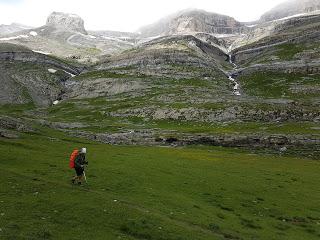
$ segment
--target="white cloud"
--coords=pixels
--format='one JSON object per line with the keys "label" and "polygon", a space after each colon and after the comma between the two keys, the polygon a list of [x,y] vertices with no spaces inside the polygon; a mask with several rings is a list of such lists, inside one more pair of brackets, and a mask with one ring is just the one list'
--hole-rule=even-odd
{"label": "white cloud", "polygon": [[120,0],[114,1],[104,0],[45,0],[25,0],[11,4],[0,2],[0,23],[4,24],[8,24],[12,22],[18,22],[26,25],[37,26],[45,25],[46,17],[53,11],[59,11],[79,14],[85,21],[86,28],[95,30],[100,29],[107,30],[134,31],[142,26],[153,22],[167,15],[186,8],[197,8],[209,11],[228,15],[234,17],[240,21],[249,21],[258,19],[262,14],[284,0],[265,0],[261,1],[255,0],[162,0],[158,1],[150,0]]}

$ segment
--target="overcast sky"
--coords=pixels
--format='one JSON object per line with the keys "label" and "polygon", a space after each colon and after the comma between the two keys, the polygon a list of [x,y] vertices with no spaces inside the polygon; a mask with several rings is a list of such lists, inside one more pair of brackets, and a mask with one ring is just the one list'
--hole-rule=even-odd
{"label": "overcast sky", "polygon": [[0,0],[0,24],[8,24],[15,22],[37,27],[45,24],[47,16],[53,11],[59,11],[78,14],[84,19],[86,29],[93,30],[105,30],[134,31],[144,25],[152,23],[165,16],[174,12],[188,8],[196,8],[218,13],[229,15],[240,21],[249,21],[256,20],[265,12],[269,10],[276,5],[285,0],[110,0],[17,0]]}

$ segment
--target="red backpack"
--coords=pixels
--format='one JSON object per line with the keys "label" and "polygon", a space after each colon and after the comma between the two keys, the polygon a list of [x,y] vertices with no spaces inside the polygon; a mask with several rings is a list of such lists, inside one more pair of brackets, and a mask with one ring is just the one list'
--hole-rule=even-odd
{"label": "red backpack", "polygon": [[69,166],[71,169],[75,168],[75,160],[79,153],[79,151],[80,150],[77,149],[73,150],[72,154],[71,154],[69,162]]}

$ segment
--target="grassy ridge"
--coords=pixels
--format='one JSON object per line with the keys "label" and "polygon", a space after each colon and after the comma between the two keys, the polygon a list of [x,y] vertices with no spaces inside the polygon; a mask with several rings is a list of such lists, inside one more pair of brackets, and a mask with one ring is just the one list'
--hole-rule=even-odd
{"label": "grassy ridge", "polygon": [[[218,148],[165,148],[108,146],[70,138],[51,130],[43,130],[40,135],[25,135],[21,140],[1,140],[0,151],[1,182],[0,193],[0,239],[114,239],[118,237],[124,239],[318,239],[320,235],[319,226],[319,207],[320,193],[318,189],[317,178],[320,167],[319,163],[315,161],[271,155],[255,155],[242,150]],[[87,173],[89,185],[84,187],[72,186],[68,183],[73,172],[69,170],[67,158],[73,147],[88,146],[88,157],[90,164]]]}

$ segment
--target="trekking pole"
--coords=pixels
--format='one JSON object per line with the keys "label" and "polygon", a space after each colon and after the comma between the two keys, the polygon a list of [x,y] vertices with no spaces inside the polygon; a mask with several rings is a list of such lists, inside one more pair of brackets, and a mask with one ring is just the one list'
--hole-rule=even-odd
{"label": "trekking pole", "polygon": [[83,173],[86,184],[88,184],[86,176],[85,171]]}

